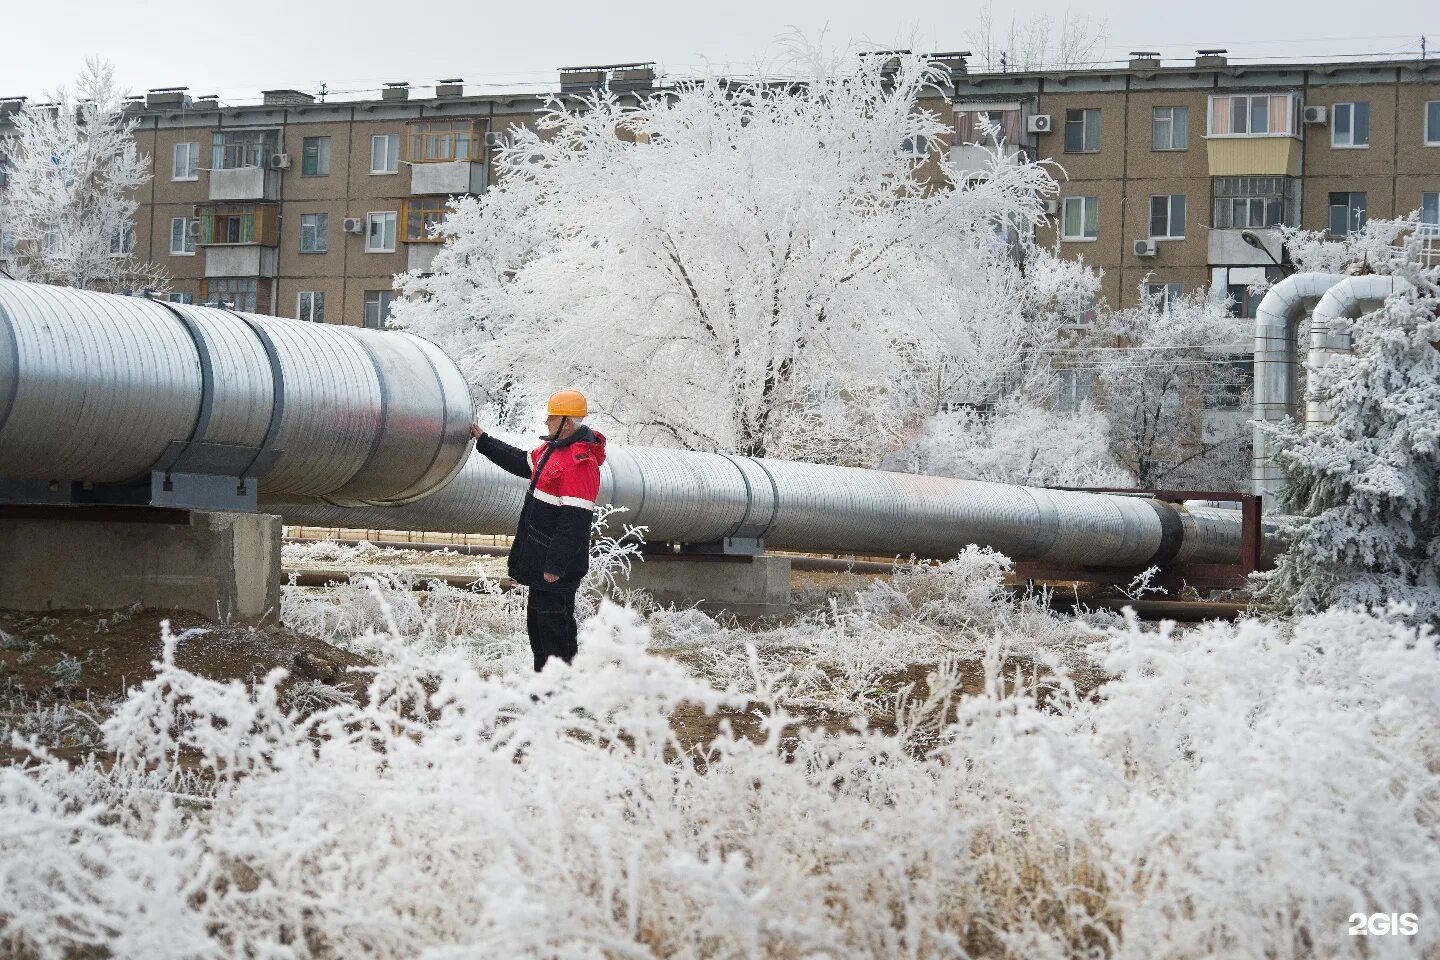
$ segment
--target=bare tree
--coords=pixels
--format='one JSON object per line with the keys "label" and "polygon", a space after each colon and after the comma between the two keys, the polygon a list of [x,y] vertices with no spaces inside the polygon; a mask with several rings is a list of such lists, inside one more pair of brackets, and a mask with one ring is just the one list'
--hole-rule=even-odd
{"label": "bare tree", "polygon": [[979,64],[987,71],[1035,70],[1044,68],[1063,69],[1081,67],[1096,60],[1107,38],[1107,21],[1067,10],[1058,22],[1050,16],[1040,14],[1022,21],[1012,16],[1007,23],[996,19],[992,0],[979,12],[975,27],[965,38]]}
{"label": "bare tree", "polygon": [[54,103],[28,105],[13,118],[17,133],[8,146],[10,157],[7,188],[0,196],[0,225],[4,229],[7,247],[14,245],[8,271],[18,279],[120,293],[167,287],[167,276],[159,265],[137,260],[134,253],[137,192],[151,177],[149,158],[140,155],[132,135],[137,121],[125,115],[124,92],[117,87],[112,67],[92,59],[79,80],[74,94],[63,88],[52,94]]}

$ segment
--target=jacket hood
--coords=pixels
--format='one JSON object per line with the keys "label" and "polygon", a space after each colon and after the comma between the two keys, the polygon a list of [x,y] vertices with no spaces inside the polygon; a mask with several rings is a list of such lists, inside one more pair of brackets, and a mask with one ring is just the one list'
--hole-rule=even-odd
{"label": "jacket hood", "polygon": [[582,424],[569,436],[555,443],[556,449],[578,444],[584,444],[589,448],[587,452],[596,460],[597,465],[603,465],[605,458],[605,449],[606,439],[602,433]]}

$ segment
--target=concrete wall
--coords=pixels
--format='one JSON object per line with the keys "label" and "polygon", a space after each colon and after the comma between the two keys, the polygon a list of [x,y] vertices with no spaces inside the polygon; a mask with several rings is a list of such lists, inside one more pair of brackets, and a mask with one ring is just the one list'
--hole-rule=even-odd
{"label": "concrete wall", "polygon": [[144,608],[189,610],[223,622],[278,616],[281,530],[280,518],[270,515],[170,510],[99,508],[11,508],[0,511],[0,608],[26,610],[126,608],[138,603]]}

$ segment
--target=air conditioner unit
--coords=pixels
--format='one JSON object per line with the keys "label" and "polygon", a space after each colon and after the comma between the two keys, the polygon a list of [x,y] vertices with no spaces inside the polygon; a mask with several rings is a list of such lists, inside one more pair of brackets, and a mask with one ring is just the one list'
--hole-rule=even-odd
{"label": "air conditioner unit", "polygon": [[497,132],[487,132],[485,135],[485,146],[489,149],[501,149],[505,147],[506,143],[506,139],[505,135]]}
{"label": "air conditioner unit", "polygon": [[198,239],[201,235],[201,222],[197,219],[192,219],[187,226],[187,236],[192,239]]}
{"label": "air conditioner unit", "polygon": [[343,232],[357,234],[364,232],[364,222],[362,218],[348,217],[343,219],[342,226]]}
{"label": "air conditioner unit", "polygon": [[1327,122],[1328,114],[1328,108],[1324,106],[1305,106],[1303,109],[1303,122],[1306,124],[1323,124]]}
{"label": "air conditioner unit", "polygon": [[1043,114],[1036,114],[1028,116],[1026,127],[1028,133],[1036,134],[1043,133],[1048,133],[1052,131],[1052,119],[1051,115]]}
{"label": "air conditioner unit", "polygon": [[1060,208],[1060,201],[1055,198],[1044,199],[1044,209],[1046,214],[1051,216],[1058,215]]}
{"label": "air conditioner unit", "polygon": [[290,168],[291,164],[290,155],[283,153],[270,156],[270,169],[282,170]]}
{"label": "air conditioner unit", "polygon": [[1157,243],[1152,239],[1141,239],[1134,242],[1133,250],[1136,257],[1152,257],[1156,255],[1158,250]]}

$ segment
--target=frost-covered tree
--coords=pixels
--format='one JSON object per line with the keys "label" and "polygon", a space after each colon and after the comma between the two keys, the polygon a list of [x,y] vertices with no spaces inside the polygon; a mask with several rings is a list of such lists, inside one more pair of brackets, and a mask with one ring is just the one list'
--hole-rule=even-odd
{"label": "frost-covered tree", "polygon": [[1244,416],[1207,417],[1206,406],[1226,396],[1245,411],[1245,370],[1235,359],[1237,346],[1242,353],[1248,345],[1248,321],[1232,317],[1202,289],[1167,301],[1149,297],[1136,307],[1101,314],[1089,335],[1084,349],[1074,354],[1077,372],[1094,376],[1095,401],[1109,418],[1109,451],[1142,488],[1241,489],[1248,469],[1248,422]]}
{"label": "frost-covered tree", "polygon": [[1383,607],[1396,601],[1413,605],[1415,619],[1440,624],[1440,347],[1440,269],[1423,267],[1420,242],[1412,238],[1385,254],[1365,259],[1373,266],[1378,259],[1413,286],[1388,298],[1382,308],[1351,323],[1341,322],[1352,338],[1353,353],[1336,356],[1309,377],[1307,395],[1328,404],[1330,423],[1310,429],[1289,420],[1270,430],[1276,441],[1276,460],[1288,478],[1292,499],[1303,516],[1292,531],[1292,542],[1266,581],[1267,592],[1296,610],[1319,610],[1334,605]]}
{"label": "frost-covered tree", "polygon": [[635,105],[606,90],[577,102],[553,101],[534,130],[514,130],[496,186],[480,198],[460,201],[441,229],[448,241],[436,257],[433,276],[405,276],[397,321],[450,347],[499,416],[521,410],[561,382],[579,385],[627,441],[855,463],[871,460],[933,401],[919,385],[937,383],[959,400],[992,394],[1016,358],[1026,322],[1016,262],[995,241],[997,224],[1015,224],[1027,235],[1055,183],[1041,165],[995,162],[983,177],[936,188],[935,177],[953,174],[939,149],[947,122],[917,105],[933,75],[924,58],[840,57],[800,51],[803,80],[781,84],[702,79]]}
{"label": "frost-covered tree", "polygon": [[137,121],[125,115],[125,98],[109,65],[91,60],[73,92],[63,88],[52,94],[54,103],[29,105],[13,116],[16,132],[7,144],[10,161],[7,187],[0,195],[0,222],[15,250],[8,271],[18,279],[111,292],[163,289],[167,283],[164,269],[134,257],[137,191],[150,180],[150,161],[137,150],[133,135]]}

